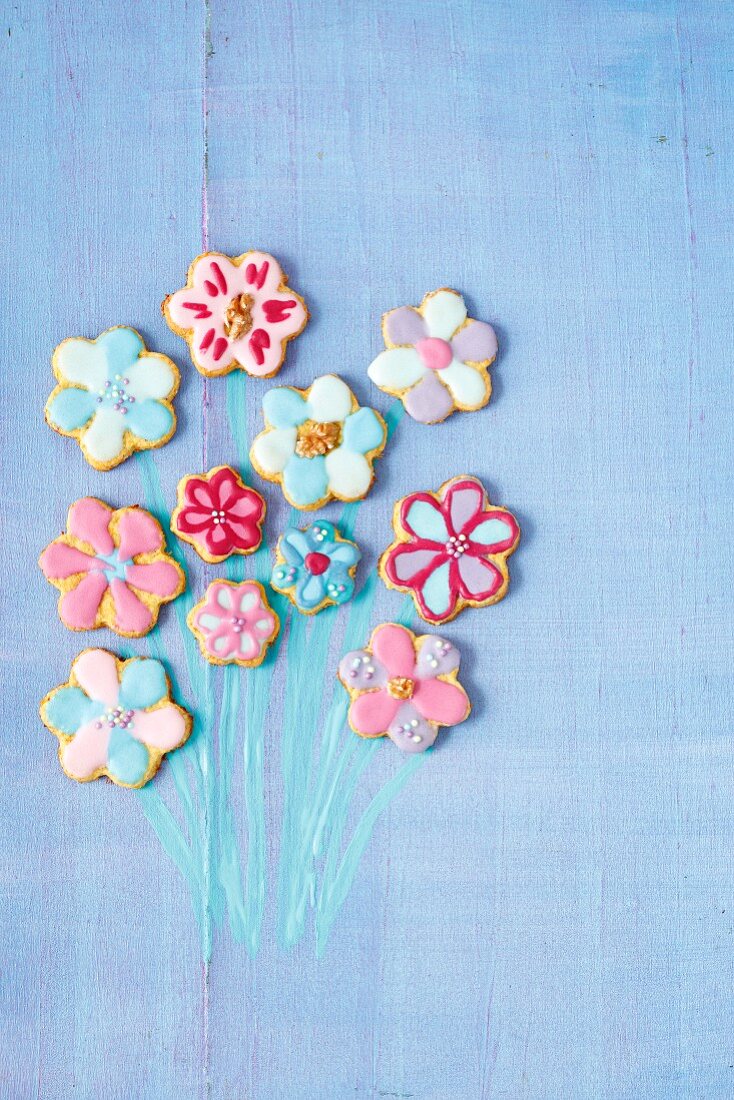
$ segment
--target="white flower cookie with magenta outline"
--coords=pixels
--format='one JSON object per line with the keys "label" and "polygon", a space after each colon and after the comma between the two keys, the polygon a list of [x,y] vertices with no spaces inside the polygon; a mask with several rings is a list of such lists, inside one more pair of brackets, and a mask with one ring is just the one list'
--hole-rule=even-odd
{"label": "white flower cookie with magenta outline", "polygon": [[443,288],[425,295],[420,307],[402,306],[383,315],[382,328],[386,350],[378,355],[368,369],[369,378],[385,392],[400,397],[406,410],[413,419],[426,424],[440,423],[455,411],[475,411],[488,404],[491,393],[491,381],[488,370],[498,351],[497,337],[491,325],[468,318],[463,297],[454,290]]}
{"label": "white flower cookie with magenta outline", "polygon": [[284,361],[287,343],[304,329],[309,316],[304,300],[287,286],[287,278],[275,257],[261,251],[250,251],[232,258],[217,252],[206,252],[196,257],[189,267],[187,286],[164,299],[162,310],[169,327],[188,342],[194,366],[205,376],[221,376],[239,368],[254,376],[265,378],[275,375]]}

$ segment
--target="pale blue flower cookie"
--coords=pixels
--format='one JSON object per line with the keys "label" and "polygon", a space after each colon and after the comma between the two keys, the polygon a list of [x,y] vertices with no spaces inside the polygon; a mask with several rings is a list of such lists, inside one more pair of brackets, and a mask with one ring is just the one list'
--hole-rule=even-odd
{"label": "pale blue flower cookie", "polygon": [[326,521],[318,520],[305,529],[290,527],[280,536],[276,549],[276,558],[271,577],[271,586],[277,591],[287,596],[299,611],[309,616],[329,606],[339,606],[351,598],[355,585],[354,577],[361,553],[356,543],[344,538],[334,525]]}

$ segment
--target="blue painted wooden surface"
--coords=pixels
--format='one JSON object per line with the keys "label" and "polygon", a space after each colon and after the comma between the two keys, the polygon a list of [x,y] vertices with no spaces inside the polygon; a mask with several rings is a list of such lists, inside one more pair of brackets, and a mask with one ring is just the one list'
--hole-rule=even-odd
{"label": "blue painted wooden surface", "polygon": [[[719,1098],[733,1094],[734,765],[732,697],[732,139],[734,16],[719,0],[674,3],[444,0],[275,0],[42,5],[3,4],[2,295],[3,530],[2,851],[0,1094],[11,1098],[194,1097],[311,1100],[388,1096],[421,1098]],[[141,466],[134,460],[103,476],[41,422],[53,348],[60,339],[128,322],[183,367],[179,433],[155,458],[169,508],[182,473],[236,459],[221,380],[204,384],[157,310],[204,244],[233,254],[254,246],[274,251],[311,308],[314,320],[290,351],[282,380],[303,386],[324,369],[343,373],[363,399],[388,407],[364,373],[380,346],[379,314],[444,284],[465,292],[473,315],[495,322],[502,342],[490,408],[432,429],[401,423],[360,520],[368,570],[388,540],[390,504],[398,494],[471,471],[519,515],[524,533],[507,599],[492,610],[465,613],[445,632],[462,646],[475,713],[416,774],[380,820],[322,958],[316,958],[312,929],[290,952],[277,945],[276,890],[283,793],[279,740],[285,668],[277,666],[264,747],[268,877],[261,951],[254,958],[220,928],[206,969],[186,887],[149,827],[136,797],[98,782],[83,789],[65,780],[35,707],[86,641],[63,630],[35,560],[76,497],[92,492],[120,505],[142,500]],[[395,767],[386,745],[354,796],[357,813]],[[177,669],[183,659],[174,615],[167,609],[161,635]],[[249,385],[242,434],[253,436],[264,386]],[[398,614],[402,598],[380,588],[373,621]],[[288,512],[271,492],[271,534]],[[208,575],[187,556],[195,588]]]}

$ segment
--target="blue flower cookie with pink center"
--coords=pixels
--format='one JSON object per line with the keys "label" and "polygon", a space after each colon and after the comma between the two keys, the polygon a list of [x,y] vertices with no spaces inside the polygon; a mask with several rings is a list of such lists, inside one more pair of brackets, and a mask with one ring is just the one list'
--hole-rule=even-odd
{"label": "blue flower cookie with pink center", "polygon": [[355,585],[354,575],[362,553],[355,543],[343,537],[334,525],[326,521],[318,520],[305,529],[289,527],[279,539],[276,549],[276,558],[271,577],[271,586],[280,593],[287,596],[302,614],[313,615],[329,606],[339,606],[351,598]]}

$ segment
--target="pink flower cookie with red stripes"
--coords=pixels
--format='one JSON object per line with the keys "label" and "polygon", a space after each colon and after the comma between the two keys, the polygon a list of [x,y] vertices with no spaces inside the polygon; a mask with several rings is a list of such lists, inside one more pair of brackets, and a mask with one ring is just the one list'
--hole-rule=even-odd
{"label": "pink flower cookie with red stripes", "polygon": [[426,621],[435,625],[451,621],[466,607],[485,607],[504,598],[509,585],[508,558],[519,544],[520,530],[517,520],[507,509],[491,505],[484,487],[478,479],[464,475],[445,482],[437,492],[424,491],[412,493],[395,503],[393,522],[396,539],[380,557],[378,572],[388,587],[408,592],[412,595],[419,614]]}
{"label": "pink flower cookie with red stripes", "polygon": [[188,342],[194,366],[205,376],[221,376],[239,368],[253,376],[265,378],[275,375],[284,361],[287,343],[304,329],[309,316],[304,300],[287,286],[287,278],[275,257],[263,252],[251,251],[232,258],[217,252],[207,252],[200,255],[190,265],[186,287],[165,298],[161,307],[169,327]]}

